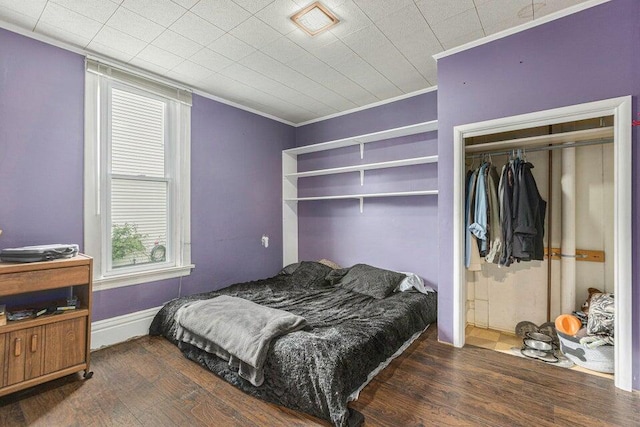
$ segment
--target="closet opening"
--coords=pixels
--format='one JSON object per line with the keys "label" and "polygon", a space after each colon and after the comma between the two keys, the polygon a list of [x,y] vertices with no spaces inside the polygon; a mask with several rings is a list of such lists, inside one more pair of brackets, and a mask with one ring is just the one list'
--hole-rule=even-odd
{"label": "closet opening", "polygon": [[[603,346],[610,358],[597,365],[585,361],[584,365],[598,370],[581,367],[564,355],[555,332],[555,319],[562,314],[577,315],[586,321],[588,292],[613,293],[613,116],[595,118],[466,138],[465,145],[467,228],[465,261],[467,296],[466,343],[522,357],[527,357],[613,379],[613,350]],[[551,344],[528,338],[527,334],[540,332],[553,339]],[[538,209],[531,203],[539,203]]]}
{"label": "closet opening", "polygon": [[[630,108],[628,97],[462,126],[454,128],[455,199],[454,268],[454,346],[470,344],[565,367],[576,365],[587,372],[611,376],[619,388],[631,390],[631,262],[630,258],[631,206],[622,197],[630,197]],[[615,333],[598,332],[597,339],[592,337],[596,325],[574,325],[589,312],[589,295],[599,308],[603,301],[615,308]],[[556,318],[561,315],[570,315],[571,327],[567,329],[566,318],[560,318],[561,341],[555,335]],[[593,307],[593,319],[600,315]],[[591,336],[581,342],[583,335]]]}

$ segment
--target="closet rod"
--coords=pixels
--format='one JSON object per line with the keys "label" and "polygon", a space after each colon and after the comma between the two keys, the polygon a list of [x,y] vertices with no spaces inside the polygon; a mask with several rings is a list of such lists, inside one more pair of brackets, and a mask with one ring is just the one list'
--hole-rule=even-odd
{"label": "closet rod", "polygon": [[[601,145],[615,142],[609,138],[603,138],[605,139],[600,139],[584,141],[573,143],[566,143],[557,145],[540,147],[535,147],[528,149],[524,149],[525,156],[527,152],[546,151],[550,151],[560,149],[593,145]],[[466,158],[481,158],[489,154],[494,155],[507,155],[511,154],[519,148],[515,148],[511,150],[504,150],[504,149],[492,151],[491,150],[478,154],[466,155]]]}

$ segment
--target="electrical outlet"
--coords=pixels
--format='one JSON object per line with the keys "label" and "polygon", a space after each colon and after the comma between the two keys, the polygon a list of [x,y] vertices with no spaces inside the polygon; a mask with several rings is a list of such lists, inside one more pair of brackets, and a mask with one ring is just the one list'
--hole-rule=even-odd
{"label": "electrical outlet", "polygon": [[261,239],[261,244],[266,248],[268,248],[269,244],[269,236],[267,235],[263,235]]}

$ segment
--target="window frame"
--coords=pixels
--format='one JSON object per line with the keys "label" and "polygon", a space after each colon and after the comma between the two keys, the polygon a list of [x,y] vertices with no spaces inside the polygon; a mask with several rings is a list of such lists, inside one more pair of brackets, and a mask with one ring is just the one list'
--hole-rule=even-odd
{"label": "window frame", "polygon": [[[190,99],[176,88],[172,88],[154,81],[146,81],[137,75],[133,75],[121,70],[117,70],[118,79],[111,76],[113,68],[88,61],[85,76],[85,154],[84,205],[84,252],[94,258],[94,290],[102,290],[162,280],[189,275],[192,269],[190,247]],[[167,262],[113,269],[111,257],[111,211],[110,196],[111,182],[115,177],[110,173],[111,159],[111,140],[109,119],[111,110],[111,90],[114,88],[165,102],[165,177],[156,181],[167,181]]]}

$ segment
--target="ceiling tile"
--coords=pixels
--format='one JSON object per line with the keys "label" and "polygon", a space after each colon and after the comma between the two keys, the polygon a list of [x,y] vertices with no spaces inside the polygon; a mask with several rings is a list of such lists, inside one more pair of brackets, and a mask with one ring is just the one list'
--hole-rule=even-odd
{"label": "ceiling tile", "polygon": [[83,47],[87,45],[91,40],[91,38],[76,34],[70,32],[65,29],[62,29],[46,22],[40,21],[35,28],[35,32],[46,35],[50,37],[79,47]]}
{"label": "ceiling tile", "polygon": [[421,74],[425,77],[424,72],[433,65],[436,66],[435,60],[431,56],[444,50],[433,32],[415,5],[411,5],[377,22],[377,26],[394,45]]}
{"label": "ceiling tile", "polygon": [[273,58],[285,64],[292,61],[306,53],[306,51],[286,37],[284,36],[265,46],[261,50],[261,51]]}
{"label": "ceiling tile", "polygon": [[129,64],[133,65],[137,67],[154,73],[160,75],[165,75],[169,70],[165,67],[160,66],[151,62],[144,60],[138,57],[136,57],[129,61]]}
{"label": "ceiling tile", "polygon": [[338,37],[343,37],[348,35],[372,24],[371,20],[356,4],[353,0],[348,0],[333,10],[340,20],[340,23],[328,31]]}
{"label": "ceiling tile", "polygon": [[140,15],[165,27],[168,27],[188,10],[170,0],[124,0],[122,6]]}
{"label": "ceiling tile", "polygon": [[189,60],[199,65],[207,68],[213,71],[218,71],[231,65],[233,61],[215,52],[208,48],[204,48],[199,51],[189,58]]}
{"label": "ceiling tile", "polygon": [[13,9],[0,5],[0,19],[23,28],[30,30],[34,28],[37,22],[38,18],[24,14]]}
{"label": "ceiling tile", "polygon": [[429,67],[426,67],[425,69],[421,71],[421,73],[430,83],[433,86],[437,85],[438,78],[437,77],[437,65],[433,64]]}
{"label": "ceiling tile", "polygon": [[371,26],[363,29],[344,38],[343,42],[348,45],[351,49],[404,92],[408,92],[427,87],[428,83],[413,66],[394,46],[377,27]]}
{"label": "ceiling tile", "polygon": [[56,3],[68,9],[95,20],[104,23],[108,20],[118,7],[119,5],[109,0],[51,0],[51,2]]}
{"label": "ceiling tile", "polygon": [[230,34],[250,45],[258,49],[274,41],[281,36],[279,33],[271,27],[255,17],[251,17],[230,31]]}
{"label": "ceiling tile", "polygon": [[254,52],[255,48],[240,40],[228,33],[227,33],[216,40],[207,47],[233,60],[237,61]]}
{"label": "ceiling tile", "polygon": [[114,49],[112,46],[103,44],[98,42],[94,39],[86,47],[86,49],[92,52],[97,53],[101,55],[124,62],[129,62],[135,55],[135,54],[124,52],[118,49]]}
{"label": "ceiling tile", "polygon": [[172,69],[169,75],[176,74],[180,76],[186,77],[185,81],[188,83],[199,81],[213,74],[213,71],[190,61],[186,60],[178,65]]}
{"label": "ceiling tile", "polygon": [[320,103],[270,78],[243,65],[236,63],[221,71],[220,74],[247,84],[251,86],[257,87],[277,98],[285,100],[298,107],[311,111],[312,108]]}
{"label": "ceiling tile", "polygon": [[403,8],[414,4],[413,0],[388,0],[382,1],[360,0],[354,0],[357,5],[371,20],[376,21],[381,19]]}
{"label": "ceiling tile", "polygon": [[443,43],[446,50],[462,45],[481,38],[485,36],[485,32],[482,30],[474,32],[463,34],[462,36],[454,38],[448,41],[444,41]]}
{"label": "ceiling tile", "polygon": [[531,21],[531,19],[512,18],[514,19],[509,19],[487,25],[483,25],[485,35],[490,35]]}
{"label": "ceiling tile", "polygon": [[534,19],[536,19],[554,12],[573,6],[577,4],[583,3],[588,0],[554,0],[553,2],[549,1],[543,2],[534,1]]}
{"label": "ceiling tile", "polygon": [[340,72],[373,94],[379,99],[385,99],[403,94],[397,87],[360,57],[354,55],[342,63],[335,66],[336,70]]}
{"label": "ceiling tile", "polygon": [[416,4],[424,17],[430,25],[433,25],[441,22],[461,13],[475,8],[473,0],[457,0],[453,1],[449,0],[416,0]]}
{"label": "ceiling tile", "polygon": [[339,72],[312,55],[308,54],[293,61],[289,64],[293,69],[328,88],[355,103],[359,101],[366,100],[368,103],[377,101],[377,98],[360,86]]}
{"label": "ceiling tile", "polygon": [[274,90],[276,86],[274,81],[265,77],[243,65],[238,63],[235,63],[217,73],[237,81],[240,81],[247,85],[255,87],[261,87],[261,90],[266,91]]}
{"label": "ceiling tile", "polygon": [[297,28],[297,29],[286,35],[286,37],[307,51],[313,53],[314,51],[334,42],[338,41],[338,38],[329,31],[317,35],[312,37],[303,32],[301,29]]}
{"label": "ceiling tile", "polygon": [[283,64],[260,52],[257,52],[243,59],[240,63],[253,70],[269,76],[275,80],[289,87],[313,98],[327,105],[337,102],[343,103],[347,101],[345,98],[330,90],[324,86],[299,72]]}
{"label": "ceiling tile", "polygon": [[210,22],[223,30],[228,31],[232,29],[250,17],[251,14],[230,0],[202,0],[190,10],[194,13]]}
{"label": "ceiling tile", "polygon": [[254,14],[262,9],[274,0],[234,0],[234,2],[246,10]]}
{"label": "ceiling tile", "polygon": [[40,17],[39,23],[48,24],[61,30],[60,34],[66,32],[85,39],[88,38],[89,40],[95,36],[102,26],[102,23],[89,18],[72,11],[54,3],[49,2]]}
{"label": "ceiling tile", "polygon": [[492,0],[484,3],[477,7],[477,11],[483,28],[490,32],[494,29],[498,28],[503,29],[507,27],[502,22],[518,22],[519,24],[531,21],[533,16],[532,4],[531,0]]}
{"label": "ceiling tile", "polygon": [[4,7],[20,13],[24,15],[32,17],[39,18],[47,3],[47,0],[31,0],[27,1],[5,0],[0,0],[0,7]]}
{"label": "ceiling tile", "polygon": [[287,34],[296,29],[296,25],[291,21],[290,17],[301,9],[299,6],[291,0],[275,0],[263,9],[258,12],[254,15],[282,34]]}
{"label": "ceiling tile", "polygon": [[172,1],[183,7],[187,9],[189,9],[195,5],[199,0],[170,0]]}
{"label": "ceiling tile", "polygon": [[174,54],[186,59],[201,49],[203,46],[189,39],[170,30],[166,30],[152,42],[152,44]]}
{"label": "ceiling tile", "polygon": [[120,7],[107,22],[108,25],[125,33],[147,42],[151,42],[164,31],[164,28],[156,23],[137,14],[125,8]]}
{"label": "ceiling tile", "polygon": [[405,44],[412,45],[414,40],[419,45],[428,48],[440,47],[440,44],[435,35],[426,21],[415,5],[410,5],[376,22],[377,27],[383,32],[388,39],[398,47]]}
{"label": "ceiling tile", "polygon": [[449,41],[458,39],[471,33],[476,33],[483,30],[475,8],[461,13],[447,19],[431,26],[435,34],[443,45]]}
{"label": "ceiling tile", "polygon": [[169,28],[177,33],[203,45],[208,45],[223,35],[225,32],[192,12],[187,12]]}
{"label": "ceiling tile", "polygon": [[157,47],[153,45],[149,45],[143,49],[136,57],[152,63],[167,69],[171,69],[181,63],[184,59],[174,54]]}
{"label": "ceiling tile", "polygon": [[[92,45],[94,42],[103,46],[107,46],[118,51],[135,56],[147,45],[147,43],[134,37],[105,25],[92,40]],[[98,51],[100,50],[96,49],[94,50]]]}

